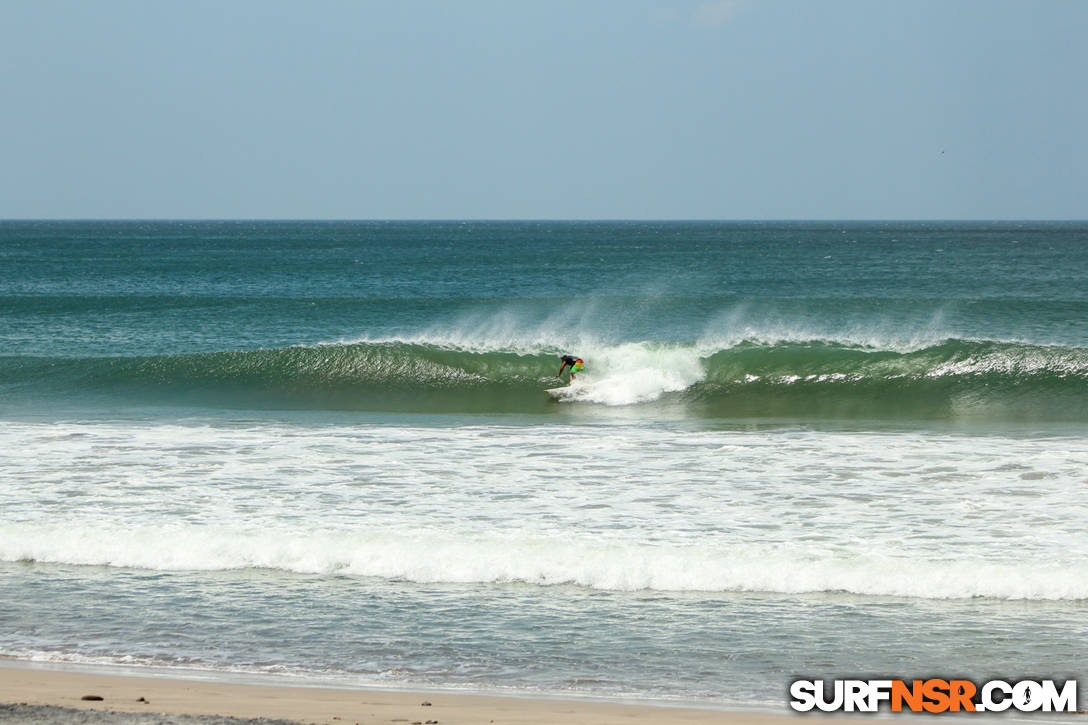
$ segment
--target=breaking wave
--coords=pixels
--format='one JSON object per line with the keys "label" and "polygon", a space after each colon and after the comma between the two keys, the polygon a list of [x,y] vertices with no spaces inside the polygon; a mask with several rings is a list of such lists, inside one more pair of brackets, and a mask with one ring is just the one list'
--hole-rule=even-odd
{"label": "breaking wave", "polygon": [[871,551],[820,553],[809,548],[752,544],[689,546],[656,546],[634,541],[601,541],[568,536],[558,539],[529,534],[515,536],[390,530],[305,532],[275,531],[184,525],[116,529],[95,524],[58,526],[17,524],[0,527],[0,560],[119,567],[164,571],[266,569],[305,574],[360,576],[424,583],[519,583],[544,586],[567,585],[614,591],[770,592],[792,594],[828,592],[935,599],[987,598],[1033,600],[1088,600],[1088,567],[1066,562],[992,561],[969,558],[936,560]]}
{"label": "breaking wave", "polygon": [[[584,347],[576,352],[586,360],[587,372],[557,403],[611,406],[680,405],[696,417],[887,417],[952,418],[975,415],[1015,419],[1088,421],[1088,348],[977,340],[950,339],[914,349],[884,349],[830,340],[764,342],[752,339],[724,345],[639,342]],[[557,385],[558,349],[473,349],[458,345],[392,340],[158,356],[66,358],[0,357],[3,390],[12,395],[110,395],[130,400],[257,408],[495,412],[535,413],[553,410],[557,402],[543,391]]]}

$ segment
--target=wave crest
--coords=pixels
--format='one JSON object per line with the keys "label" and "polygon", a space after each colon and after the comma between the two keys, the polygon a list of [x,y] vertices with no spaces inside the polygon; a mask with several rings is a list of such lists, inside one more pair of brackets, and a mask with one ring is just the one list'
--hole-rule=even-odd
{"label": "wave crest", "polygon": [[[684,406],[690,415],[716,417],[896,417],[947,418],[973,414],[1036,420],[1088,420],[1088,349],[1006,342],[951,339],[916,350],[886,350],[823,340],[784,342],[745,341],[722,348],[688,344],[646,342],[590,346],[577,351],[586,361],[587,372],[560,402],[623,406],[665,403]],[[543,392],[555,384],[559,350],[511,351],[397,341],[373,341],[284,348],[125,358],[0,358],[6,390],[67,395],[104,394],[154,401],[162,399],[241,407],[534,413],[548,411],[556,403]]]}
{"label": "wave crest", "polygon": [[194,526],[147,527],[118,530],[87,525],[48,526],[8,525],[0,528],[0,560],[119,567],[166,571],[268,569],[305,574],[362,576],[422,583],[519,583],[544,586],[567,585],[614,591],[765,592],[791,594],[830,592],[932,599],[987,598],[1037,600],[1088,600],[1088,570],[1083,565],[1025,561],[933,560],[870,551],[817,553],[801,548],[747,544],[708,546],[652,546],[635,542],[590,540],[514,533],[491,535],[389,530],[306,532],[241,530]]}

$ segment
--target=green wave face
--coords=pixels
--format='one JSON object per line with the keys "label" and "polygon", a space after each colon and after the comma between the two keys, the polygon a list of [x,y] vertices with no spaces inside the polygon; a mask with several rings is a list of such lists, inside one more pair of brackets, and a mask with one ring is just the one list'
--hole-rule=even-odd
{"label": "green wave face", "polygon": [[774,346],[744,345],[715,353],[707,360],[707,377],[696,392],[704,415],[792,417],[899,419],[904,418],[1057,421],[1088,421],[1088,349],[986,341],[947,340],[943,343],[908,352],[851,348],[820,342]]}
{"label": "green wave face", "polygon": [[825,341],[774,343],[747,342],[716,350],[693,345],[636,343],[578,351],[587,362],[587,372],[559,404],[543,391],[555,385],[559,362],[555,351],[474,350],[419,342],[371,342],[197,354],[115,358],[0,358],[6,395],[109,395],[124,401],[187,403],[235,408],[507,413],[548,413],[559,405],[627,407],[652,415],[656,405],[680,406],[689,416],[710,418],[983,419],[1059,421],[1088,421],[1088,349],[988,341],[949,340],[913,351],[877,350]]}
{"label": "green wave face", "polygon": [[542,393],[541,372],[559,366],[553,355],[523,356],[511,353],[472,353],[433,345],[387,342],[123,358],[50,359],[46,358],[6,358],[1,363],[9,392],[107,395],[130,401],[216,405],[228,408],[470,412],[525,412],[546,409],[547,396]]}

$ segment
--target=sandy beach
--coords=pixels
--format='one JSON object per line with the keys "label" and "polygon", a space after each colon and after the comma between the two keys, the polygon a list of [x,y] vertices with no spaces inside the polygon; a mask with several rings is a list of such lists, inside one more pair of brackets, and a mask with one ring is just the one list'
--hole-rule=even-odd
{"label": "sandy beach", "polygon": [[[306,723],[437,723],[455,725],[480,723],[598,725],[637,723],[719,723],[765,725],[794,720],[789,714],[737,712],[592,701],[357,689],[339,689],[242,684],[130,675],[101,674],[33,668],[22,663],[0,662],[0,703],[35,706],[50,706],[102,712],[281,719]],[[83,700],[89,695],[102,700]]]}

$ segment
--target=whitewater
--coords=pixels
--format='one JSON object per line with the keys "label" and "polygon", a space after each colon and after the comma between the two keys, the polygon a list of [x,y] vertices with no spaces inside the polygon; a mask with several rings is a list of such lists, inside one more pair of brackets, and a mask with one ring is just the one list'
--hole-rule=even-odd
{"label": "whitewater", "polygon": [[[568,584],[606,590],[803,593],[830,591],[925,598],[1088,599],[1088,543],[1079,535],[1088,523],[1088,508],[1077,497],[1088,465],[1088,445],[1065,438],[1011,440],[984,436],[782,432],[778,435],[598,426],[532,428],[517,426],[273,428],[159,425],[142,431],[115,424],[7,426],[0,441],[5,449],[24,451],[23,462],[7,467],[0,559],[174,571],[208,571],[256,568],[308,574],[358,575],[423,583],[486,583]],[[996,555],[1010,536],[1021,542],[1016,551]],[[85,464],[108,455],[108,464]]]}
{"label": "whitewater", "polygon": [[[781,706],[788,682],[798,677],[1075,678],[1088,666],[1083,606],[1088,596],[1088,361],[1088,228],[1081,224],[366,222],[2,222],[0,231],[0,655],[46,662],[286,675],[308,681],[694,701],[710,706]],[[582,356],[587,370],[557,398],[549,395],[564,352]]]}

